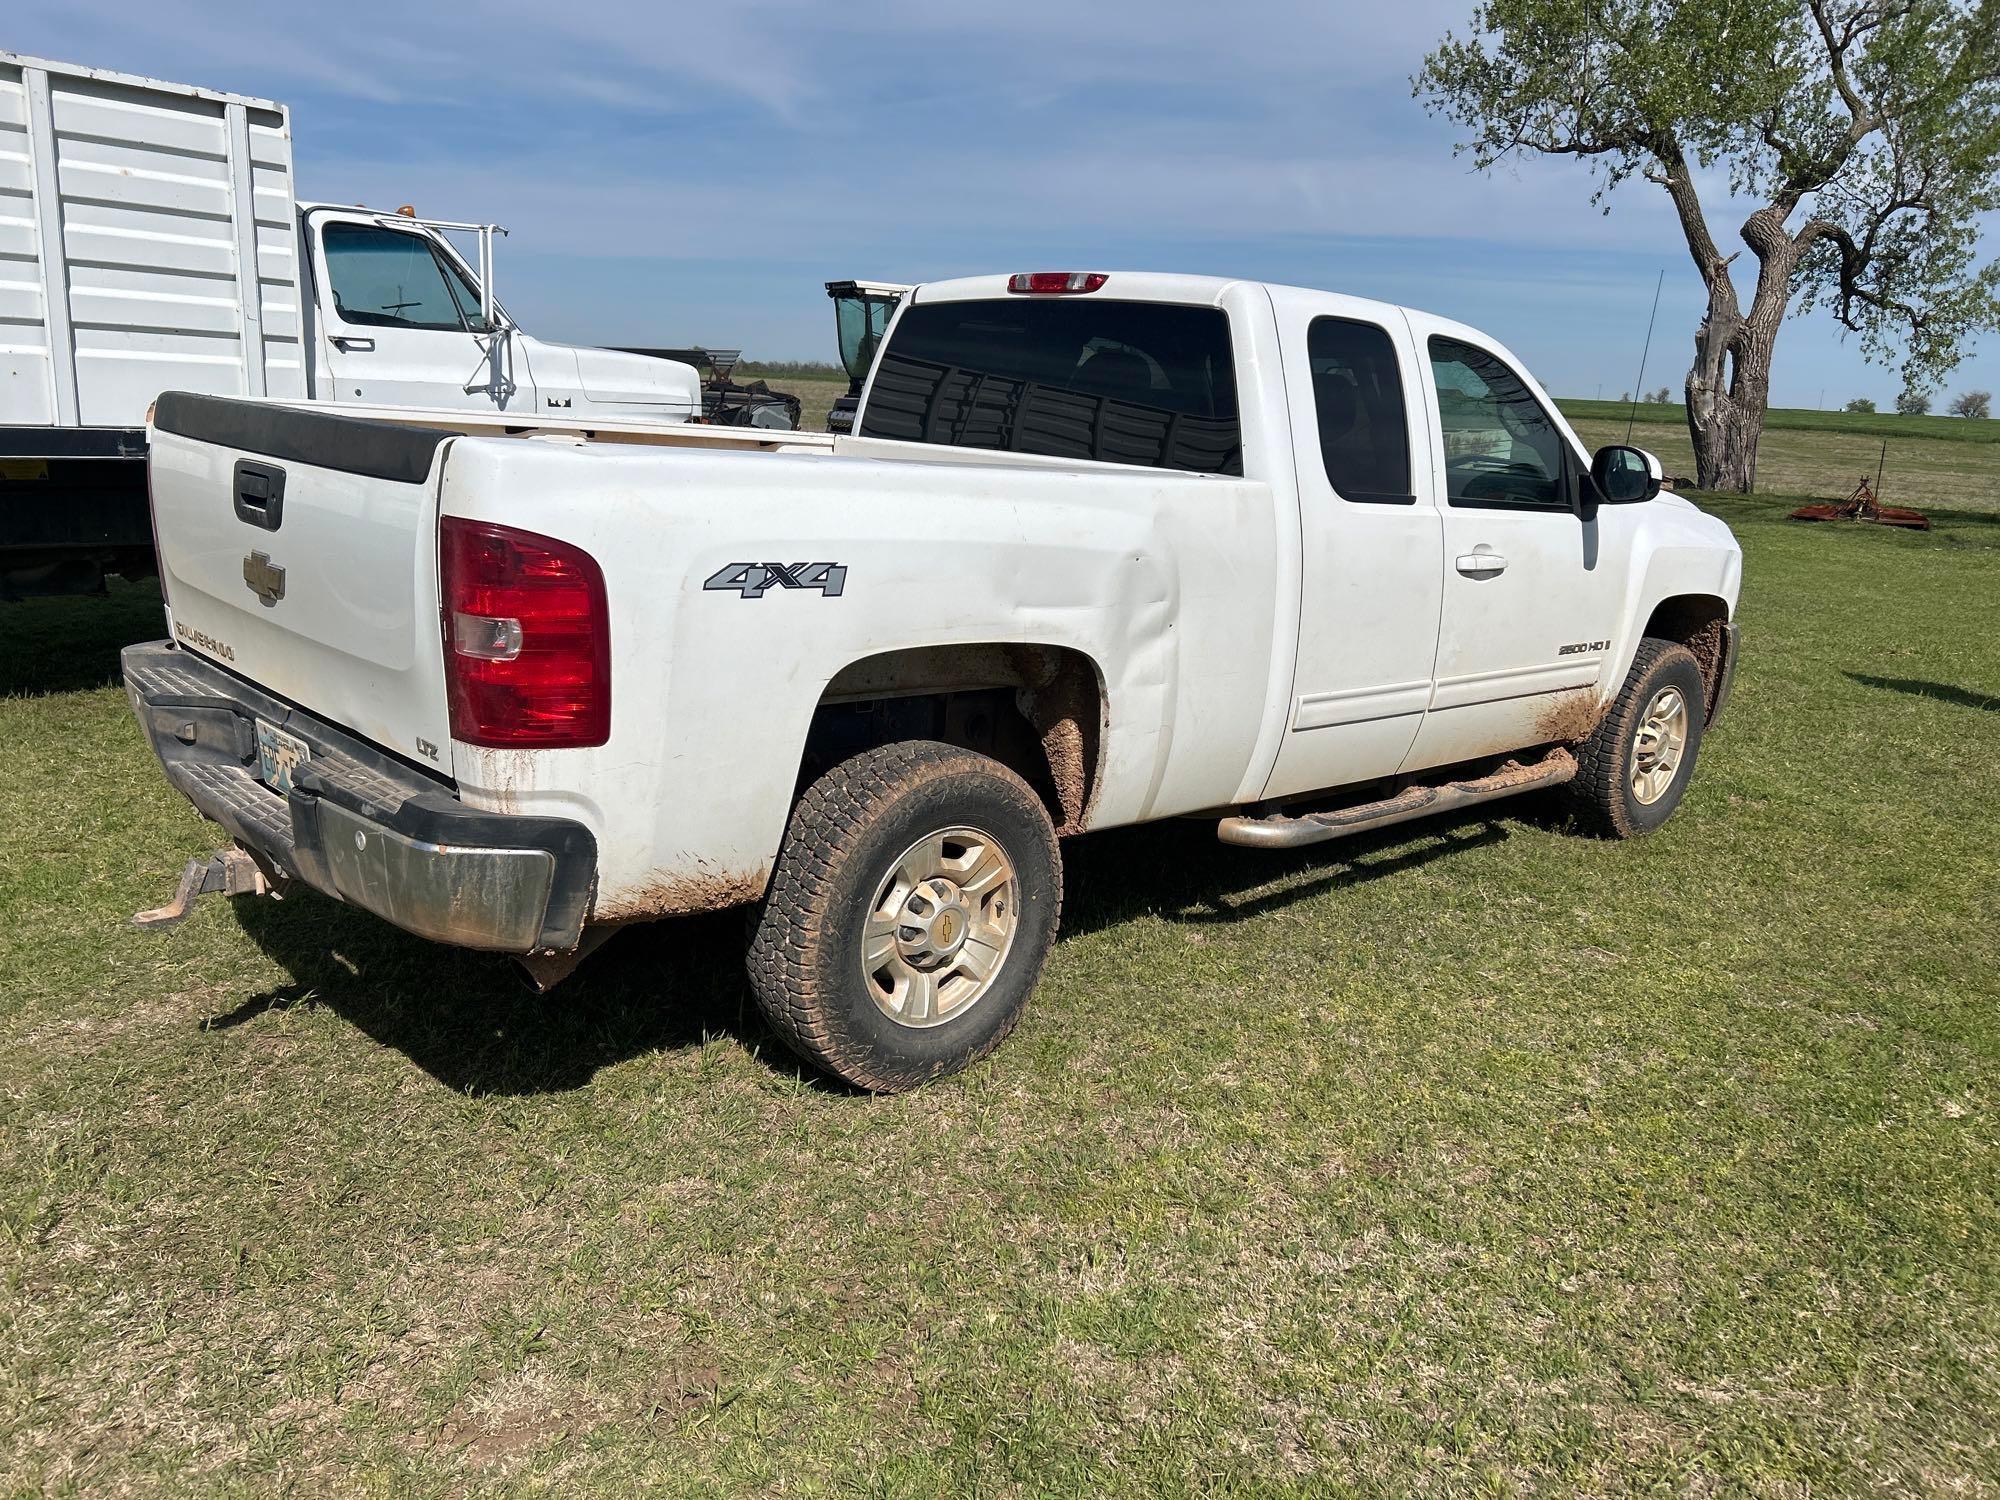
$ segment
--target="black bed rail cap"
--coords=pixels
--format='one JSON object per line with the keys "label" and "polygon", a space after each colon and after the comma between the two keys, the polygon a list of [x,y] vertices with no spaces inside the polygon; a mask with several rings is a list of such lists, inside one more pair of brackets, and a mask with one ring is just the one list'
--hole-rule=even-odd
{"label": "black bed rail cap", "polygon": [[153,421],[154,430],[218,446],[326,469],[396,482],[418,484],[427,481],[438,445],[457,434],[446,429],[403,425],[323,411],[184,392],[166,392],[157,399]]}

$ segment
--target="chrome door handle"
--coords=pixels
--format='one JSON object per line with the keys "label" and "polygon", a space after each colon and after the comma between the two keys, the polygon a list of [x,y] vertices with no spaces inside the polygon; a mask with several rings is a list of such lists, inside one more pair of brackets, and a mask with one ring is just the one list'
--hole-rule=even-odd
{"label": "chrome door handle", "polygon": [[330,342],[344,352],[372,352],[375,347],[375,341],[368,337],[342,336],[330,336]]}
{"label": "chrome door handle", "polygon": [[1490,576],[1504,571],[1507,565],[1506,559],[1500,555],[1488,552],[1475,552],[1458,556],[1455,562],[1456,569],[1462,574],[1475,577]]}

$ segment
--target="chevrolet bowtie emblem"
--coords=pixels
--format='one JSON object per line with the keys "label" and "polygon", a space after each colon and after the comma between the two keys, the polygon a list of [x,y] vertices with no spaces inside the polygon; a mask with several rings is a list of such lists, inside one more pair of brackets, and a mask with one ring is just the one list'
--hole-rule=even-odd
{"label": "chevrolet bowtie emblem", "polygon": [[243,566],[243,577],[246,584],[266,607],[273,606],[285,596],[286,570],[282,565],[274,565],[266,552],[254,551],[246,556]]}

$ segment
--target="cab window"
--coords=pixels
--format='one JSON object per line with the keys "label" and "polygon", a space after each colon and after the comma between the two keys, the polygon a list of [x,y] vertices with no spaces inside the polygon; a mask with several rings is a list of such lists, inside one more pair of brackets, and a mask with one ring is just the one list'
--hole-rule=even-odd
{"label": "cab window", "polygon": [[473,333],[487,332],[481,308],[480,294],[474,285],[452,260],[434,250],[459,308],[463,325]]}
{"label": "cab window", "polygon": [[1517,375],[1495,355],[1460,341],[1436,335],[1428,343],[1440,411],[1448,502],[1454,506],[1568,511],[1567,444],[1551,418]]}
{"label": "cab window", "polygon": [[1327,479],[1338,494],[1349,501],[1413,505],[1408,424],[1399,362],[1389,334],[1376,324],[1320,316],[1308,326],[1308,348],[1320,447]]}
{"label": "cab window", "polygon": [[1243,473],[1240,424],[1228,315],[1218,308],[1076,296],[1056,298],[1010,296],[1006,299],[918,303],[904,309],[876,366],[863,410],[861,435],[972,448],[996,449],[1226,475]]}
{"label": "cab window", "polygon": [[478,297],[454,267],[449,276],[428,241],[418,235],[366,225],[336,222],[323,227],[322,246],[335,306],[342,320],[351,325],[451,331],[464,331],[478,322]]}

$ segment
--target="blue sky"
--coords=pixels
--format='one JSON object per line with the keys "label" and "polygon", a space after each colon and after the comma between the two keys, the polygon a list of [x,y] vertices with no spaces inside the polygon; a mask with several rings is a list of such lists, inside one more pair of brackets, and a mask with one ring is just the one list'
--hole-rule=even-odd
{"label": "blue sky", "polygon": [[[1636,182],[1614,194],[1609,216],[1589,206],[1588,174],[1571,162],[1532,161],[1483,177],[1452,157],[1453,128],[1426,118],[1407,84],[1426,50],[1470,9],[1456,0],[1094,3],[1029,0],[977,8],[930,0],[688,5],[611,0],[560,6],[344,2],[336,6],[185,0],[70,0],[14,11],[0,44],[15,50],[276,98],[292,106],[300,194],[508,224],[496,285],[516,317],[537,334],[581,342],[738,345],[763,358],[832,358],[832,317],[820,283],[846,275],[912,281],[983,271],[1134,268],[1230,274],[1330,288],[1421,306],[1490,329],[1560,394],[1614,396],[1633,387],[1657,272],[1668,273],[1645,384],[1681,387],[1703,298],[1661,190]],[[1887,406],[1901,385],[1819,313],[1793,320],[1778,344],[1773,398],[1782,405],[1834,405],[1863,394]],[[1945,388],[2000,388],[2000,338],[1987,336]],[[1741,220],[1713,200],[1718,233]]]}

